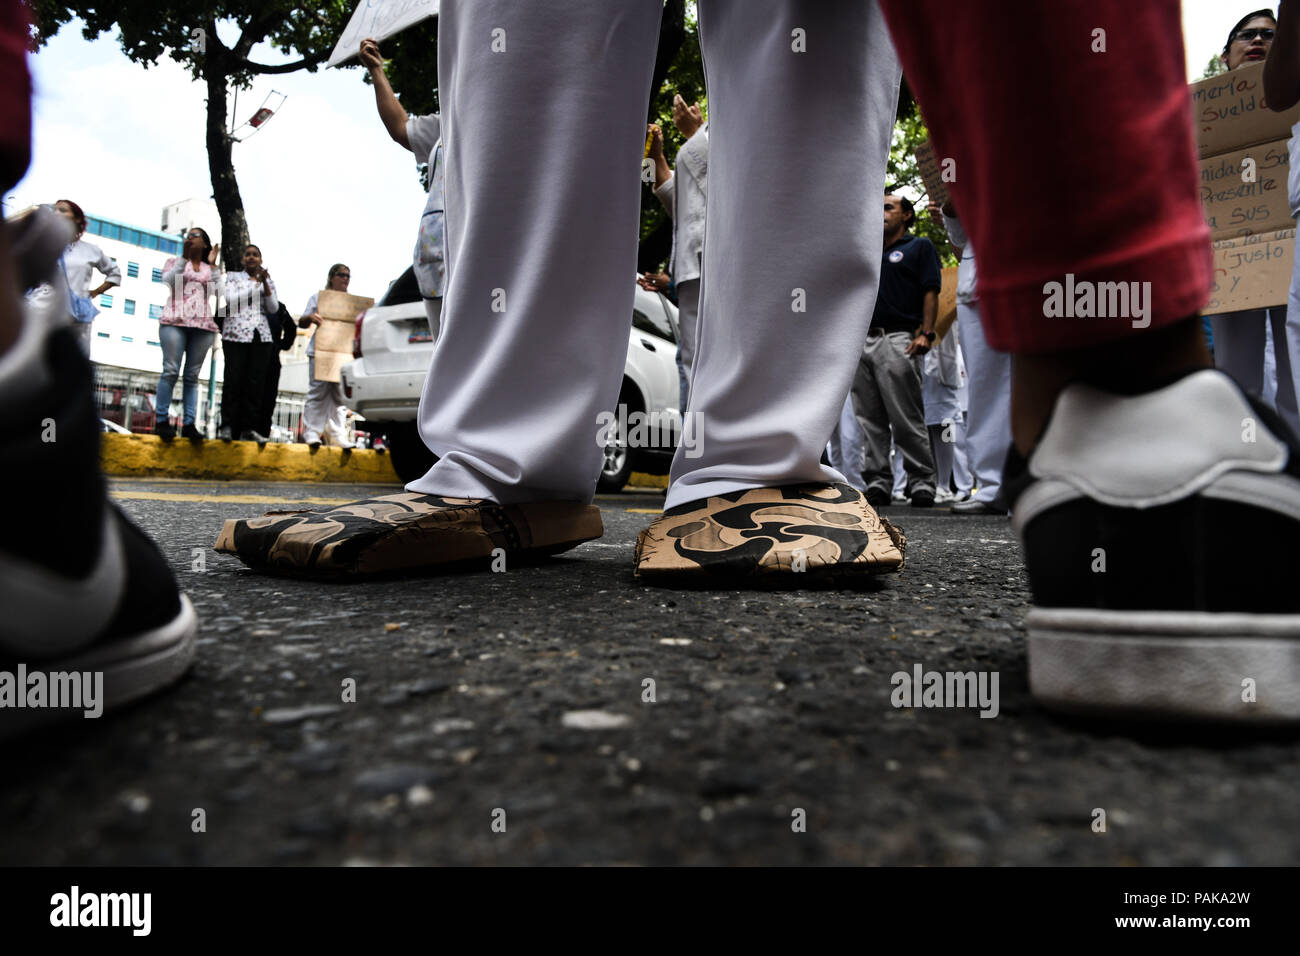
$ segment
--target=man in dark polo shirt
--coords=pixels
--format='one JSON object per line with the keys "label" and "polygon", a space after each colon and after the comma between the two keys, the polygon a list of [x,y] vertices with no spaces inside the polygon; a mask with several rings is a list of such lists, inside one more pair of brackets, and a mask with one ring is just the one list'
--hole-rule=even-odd
{"label": "man in dark polo shirt", "polygon": [[906,232],[914,219],[913,203],[891,192],[884,197],[884,248],[878,295],[868,336],[856,373],[852,393],[854,411],[865,435],[864,476],[868,501],[877,507],[891,504],[893,479],[889,455],[892,429],[894,445],[902,456],[907,476],[907,493],[914,507],[928,507],[934,503],[936,475],[933,455],[925,420],[922,392],[922,359],[933,343],[941,276],[939,257],[930,241]]}

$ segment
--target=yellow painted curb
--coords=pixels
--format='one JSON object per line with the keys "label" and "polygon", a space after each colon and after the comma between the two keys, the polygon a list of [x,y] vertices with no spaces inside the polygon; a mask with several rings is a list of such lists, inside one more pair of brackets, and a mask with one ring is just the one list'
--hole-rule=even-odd
{"label": "yellow painted curb", "polygon": [[155,435],[103,434],[101,448],[101,463],[106,474],[121,477],[158,477],[198,479],[362,483],[399,483],[389,456],[370,449],[344,451],[323,445],[314,451],[304,444],[270,443],[261,447],[256,442],[210,440],[197,445],[179,437],[167,444]]}
{"label": "yellow painted curb", "polygon": [[629,478],[628,485],[629,489],[638,487],[662,489],[668,487],[668,477],[666,474],[662,475],[653,475],[637,472],[632,472]]}

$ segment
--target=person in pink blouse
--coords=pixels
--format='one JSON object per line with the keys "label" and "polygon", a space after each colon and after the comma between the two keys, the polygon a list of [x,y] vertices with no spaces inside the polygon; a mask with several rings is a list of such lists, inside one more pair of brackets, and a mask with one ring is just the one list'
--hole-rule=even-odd
{"label": "person in pink blouse", "polygon": [[214,246],[205,230],[196,227],[189,230],[185,237],[181,256],[169,259],[164,266],[162,281],[170,286],[171,294],[160,318],[160,341],[163,353],[163,369],[157,389],[155,432],[166,442],[174,438],[176,429],[168,418],[173,391],[184,360],[183,385],[183,417],[182,436],[200,442],[204,437],[195,425],[199,373],[219,329],[213,319],[212,302],[220,273],[219,244]]}

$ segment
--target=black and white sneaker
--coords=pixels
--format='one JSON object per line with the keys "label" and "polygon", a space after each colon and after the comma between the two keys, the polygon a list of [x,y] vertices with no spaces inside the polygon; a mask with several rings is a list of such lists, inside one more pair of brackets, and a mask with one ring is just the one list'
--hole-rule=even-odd
{"label": "black and white sneaker", "polygon": [[1027,461],[1012,452],[1006,476],[1013,523],[1021,538],[1035,603],[1027,619],[1031,692],[1043,705],[1056,710],[1101,716],[1267,723],[1300,722],[1300,594],[1295,571],[1300,538],[1300,444],[1271,409],[1252,401],[1225,373],[1200,369],[1157,391],[1126,397],[1075,384],[1062,392],[1040,442]]}
{"label": "black and white sneaker", "polygon": [[[18,341],[0,357],[0,461],[0,499],[7,507],[0,524],[0,664],[13,689],[16,674],[85,672],[103,675],[100,704],[105,710],[143,696],[178,680],[193,660],[197,620],[192,605],[179,591],[171,569],[151,541],[110,504],[99,468],[99,422],[94,403],[91,371],[70,328],[28,311]],[[82,716],[82,710],[28,709],[0,695],[0,737],[52,719]]]}

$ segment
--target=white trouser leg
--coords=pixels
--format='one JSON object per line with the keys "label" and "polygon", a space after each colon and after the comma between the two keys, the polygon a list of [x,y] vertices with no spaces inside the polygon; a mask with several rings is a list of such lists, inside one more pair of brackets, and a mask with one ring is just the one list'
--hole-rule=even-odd
{"label": "white trouser leg", "polygon": [[340,384],[316,380],[314,373],[314,355],[309,360],[309,386],[303,409],[303,419],[304,441],[319,440],[327,430],[337,444],[346,444],[346,408],[343,404],[343,397]]}
{"label": "white trouser leg", "polygon": [[438,62],[445,165],[447,279],[439,337],[419,406],[419,432],[439,460],[425,476],[407,485],[410,491],[511,503],[545,499],[592,500],[602,460],[600,415],[616,405],[626,355],[634,292],[645,119],[662,9],[660,0],[548,0],[544,3],[503,0],[443,0],[440,11]]}
{"label": "white trouser leg", "polygon": [[679,398],[679,410],[685,415],[689,399],[689,385],[693,371],[698,330],[698,310],[700,281],[695,279],[682,282],[677,286],[679,330],[678,357],[684,377],[684,381]]}
{"label": "white trouser leg", "polygon": [[958,493],[969,493],[972,486],[972,478],[968,462],[967,451],[966,426],[962,417],[958,416],[953,419],[953,433],[952,451],[953,455],[952,478]]}
{"label": "white trouser leg", "polygon": [[885,166],[896,107],[899,67],[878,4],[864,0],[701,0],[700,36],[707,77],[710,112],[710,158],[699,331],[690,405],[701,440],[700,457],[675,456],[666,509],[708,496],[752,487],[845,480],[819,461],[853,380],[875,301],[884,232],[875,210],[884,191]]}
{"label": "white trouser leg", "polygon": [[863,461],[863,435],[852,406],[851,395],[845,398],[840,417],[832,433],[830,444],[830,459],[832,468],[844,476],[847,483],[860,490],[865,490],[865,484],[862,479]]}
{"label": "white trouser leg", "polygon": [[906,496],[906,473],[904,457],[895,440],[892,444],[892,453],[891,464],[894,484],[891,493],[894,498]]}
{"label": "white trouser leg", "polygon": [[1262,399],[1264,382],[1265,310],[1243,310],[1237,312],[1211,316],[1214,344],[1215,366],[1231,375],[1246,392]]}
{"label": "white trouser leg", "polygon": [[1011,356],[990,348],[984,335],[977,306],[959,303],[957,307],[960,337],[968,375],[968,419],[966,429],[966,457],[974,482],[980,487],[973,499],[991,504],[1001,489],[1003,467],[1011,445],[1010,406]]}
{"label": "white trouser leg", "polygon": [[1274,366],[1274,406],[1281,417],[1292,430],[1300,436],[1300,410],[1297,406],[1296,361],[1300,354],[1293,350],[1289,327],[1291,323],[1289,307],[1274,307],[1269,310],[1269,321],[1273,346]]}

